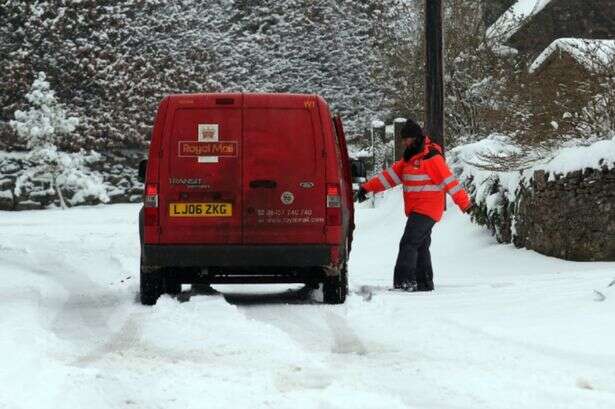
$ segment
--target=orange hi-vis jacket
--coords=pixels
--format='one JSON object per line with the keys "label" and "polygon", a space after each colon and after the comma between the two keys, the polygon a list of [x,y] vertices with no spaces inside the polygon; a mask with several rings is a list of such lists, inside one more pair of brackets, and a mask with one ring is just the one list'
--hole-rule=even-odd
{"label": "orange hi-vis jacket", "polygon": [[470,198],[447,166],[440,147],[432,142],[426,136],[423,150],[406,161],[402,160],[396,162],[390,167],[371,179],[362,186],[365,190],[376,193],[389,189],[396,185],[403,184],[403,191],[406,215],[417,213],[431,218],[437,222],[442,218],[445,200],[444,194],[448,193],[463,212],[471,206]]}

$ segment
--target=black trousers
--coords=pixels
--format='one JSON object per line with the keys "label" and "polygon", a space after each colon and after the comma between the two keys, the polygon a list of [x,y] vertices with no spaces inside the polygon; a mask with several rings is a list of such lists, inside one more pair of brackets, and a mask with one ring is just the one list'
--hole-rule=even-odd
{"label": "black trousers", "polygon": [[404,233],[399,244],[399,252],[394,272],[394,286],[397,287],[404,281],[415,281],[422,287],[429,289],[434,289],[433,278],[433,273],[430,253],[429,249],[431,242],[431,231],[436,222],[430,217],[415,213],[411,213],[408,217]]}

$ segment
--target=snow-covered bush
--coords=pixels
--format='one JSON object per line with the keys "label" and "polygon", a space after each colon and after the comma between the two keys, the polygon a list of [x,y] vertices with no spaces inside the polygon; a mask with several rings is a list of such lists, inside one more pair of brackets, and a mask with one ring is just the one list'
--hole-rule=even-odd
{"label": "snow-covered bush", "polygon": [[596,140],[601,140],[615,138],[615,76],[609,79],[605,79],[602,92],[592,97],[587,105],[580,112],[576,114],[573,120],[576,126],[576,129],[581,137],[590,143]]}
{"label": "snow-covered bush", "polygon": [[[488,137],[477,142],[458,146],[447,153],[447,160],[456,175],[461,181],[471,197],[476,206],[472,216],[474,221],[489,228],[499,242],[508,242],[512,239],[511,226],[513,222],[514,206],[523,173],[522,169],[510,171],[506,162],[518,160],[523,149],[516,145],[510,137],[502,134],[493,134]],[[526,168],[532,166],[528,163],[518,164]]]}
{"label": "snow-covered bush", "polygon": [[[54,146],[46,149],[38,149],[31,152],[25,158],[35,164],[17,178],[15,185],[15,195],[20,196],[27,186],[38,180],[47,181],[49,186],[47,193],[57,195],[62,208],[75,205],[82,204],[88,201],[106,203],[110,200],[101,174],[88,168],[91,164],[100,160],[100,155],[95,152],[87,152],[83,151],[75,153],[60,152]],[[67,200],[65,198],[68,193],[72,193],[72,197]]]}

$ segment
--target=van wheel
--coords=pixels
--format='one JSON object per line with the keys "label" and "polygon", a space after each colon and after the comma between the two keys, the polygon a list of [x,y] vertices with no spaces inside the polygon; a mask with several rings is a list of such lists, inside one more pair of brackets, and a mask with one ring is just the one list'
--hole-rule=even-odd
{"label": "van wheel", "polygon": [[339,273],[339,274],[333,277],[326,277],[323,286],[323,301],[327,304],[342,304],[345,302],[348,290],[348,279],[346,262]]}
{"label": "van wheel", "polygon": [[154,305],[163,292],[163,282],[162,271],[160,268],[145,266],[141,263],[140,274],[140,300],[143,305]]}
{"label": "van wheel", "polygon": [[[182,292],[181,291],[181,282],[176,278],[172,276],[170,276],[167,272],[167,275],[164,279],[164,292],[167,294],[173,295],[177,295]],[[171,274],[173,274],[172,271]]]}

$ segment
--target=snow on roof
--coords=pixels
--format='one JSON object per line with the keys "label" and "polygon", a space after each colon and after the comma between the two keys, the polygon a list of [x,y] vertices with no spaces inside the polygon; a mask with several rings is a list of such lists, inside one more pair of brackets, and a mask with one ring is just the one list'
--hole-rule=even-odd
{"label": "snow on roof", "polygon": [[562,38],[554,41],[536,58],[529,68],[529,73],[534,73],[542,67],[547,60],[557,51],[560,53],[564,52],[571,56],[581,65],[590,71],[595,72],[599,72],[615,63],[615,40],[582,39],[574,38]]}
{"label": "snow on roof", "polygon": [[516,32],[520,30],[527,21],[527,19],[541,12],[552,0],[519,0],[513,5],[491,26],[487,30],[487,38],[497,43],[503,43],[509,40]]}

